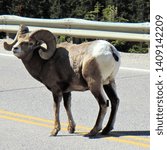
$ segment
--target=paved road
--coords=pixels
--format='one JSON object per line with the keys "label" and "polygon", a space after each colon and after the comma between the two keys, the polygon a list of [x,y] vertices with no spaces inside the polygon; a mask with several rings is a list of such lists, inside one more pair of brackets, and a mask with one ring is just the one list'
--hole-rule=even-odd
{"label": "paved road", "polygon": [[[62,104],[60,118],[61,116],[62,129],[57,137],[50,137],[49,134],[51,130],[53,122],[52,123],[53,118],[52,99],[51,93],[41,84],[36,81],[28,74],[20,60],[14,57],[10,56],[6,52],[1,49],[0,52],[0,150],[35,150],[39,149],[44,150],[88,150],[138,150],[149,149],[149,138],[150,134],[149,129],[149,71],[149,63],[148,56],[144,55],[134,55],[122,54],[122,65],[116,80],[117,84],[117,90],[121,101],[114,130],[107,136],[102,136],[98,135],[95,139],[91,139],[82,136],[93,127],[98,111],[98,105],[90,92],[73,92],[72,95],[73,96],[72,107],[74,118],[77,125],[77,132],[74,134],[70,134],[66,131],[67,123],[67,119],[65,111]],[[107,119],[103,122],[106,123]],[[108,117],[108,113],[106,117]]]}

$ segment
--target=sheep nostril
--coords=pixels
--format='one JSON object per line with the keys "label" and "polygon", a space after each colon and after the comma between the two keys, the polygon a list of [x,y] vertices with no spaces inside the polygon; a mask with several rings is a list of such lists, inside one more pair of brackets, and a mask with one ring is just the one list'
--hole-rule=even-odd
{"label": "sheep nostril", "polygon": [[13,53],[17,53],[18,49],[18,47],[14,47],[13,49]]}

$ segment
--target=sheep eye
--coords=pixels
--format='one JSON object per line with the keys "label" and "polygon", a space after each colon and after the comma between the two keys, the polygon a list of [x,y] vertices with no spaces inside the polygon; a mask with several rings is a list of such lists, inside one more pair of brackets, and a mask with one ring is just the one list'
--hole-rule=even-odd
{"label": "sheep eye", "polygon": [[29,44],[25,42],[23,42],[19,45],[23,46],[27,46]]}

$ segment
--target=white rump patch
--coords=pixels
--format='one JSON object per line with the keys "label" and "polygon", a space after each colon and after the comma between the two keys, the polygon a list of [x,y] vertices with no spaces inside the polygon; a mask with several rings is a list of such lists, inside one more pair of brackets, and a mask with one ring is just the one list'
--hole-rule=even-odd
{"label": "white rump patch", "polygon": [[96,59],[96,63],[97,61],[101,73],[102,79],[103,84],[107,84],[114,79],[116,74],[118,71],[120,65],[120,61],[117,62],[114,58],[113,55],[113,50],[116,55],[120,58],[119,54],[115,47],[110,44],[109,42],[101,40],[99,40],[94,42],[93,42],[91,46],[90,45],[90,49],[92,56]]}

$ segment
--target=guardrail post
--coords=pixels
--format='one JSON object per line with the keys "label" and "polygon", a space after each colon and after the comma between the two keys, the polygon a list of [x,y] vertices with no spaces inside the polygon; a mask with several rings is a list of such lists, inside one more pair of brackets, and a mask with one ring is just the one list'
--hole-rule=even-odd
{"label": "guardrail post", "polygon": [[7,31],[6,35],[6,39],[9,39],[9,33]]}

